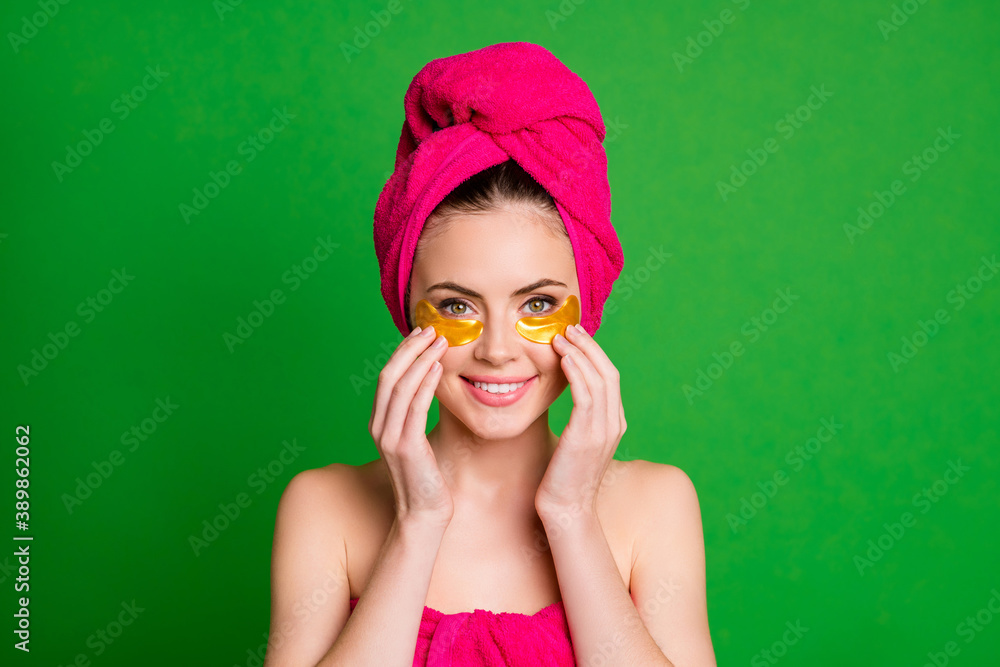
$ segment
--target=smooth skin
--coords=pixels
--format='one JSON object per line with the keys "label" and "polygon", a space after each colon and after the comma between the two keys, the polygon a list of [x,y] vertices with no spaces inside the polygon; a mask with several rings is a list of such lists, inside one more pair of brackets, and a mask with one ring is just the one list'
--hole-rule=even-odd
{"label": "smooth skin", "polygon": [[[518,318],[554,312],[579,286],[569,240],[541,226],[533,210],[513,208],[459,217],[422,241],[412,274],[410,308],[425,297],[446,317],[480,319],[485,327],[475,342],[451,348],[431,329],[415,331],[398,346],[380,374],[368,428],[381,457],[360,467],[336,464],[299,473],[289,483],[279,503],[272,556],[272,616],[266,667],[317,665],[411,665],[424,604],[447,614],[478,609],[530,614],[562,599],[578,663],[715,666],[705,596],[705,560],[701,516],[695,489],[685,473],[672,465],[612,459],[626,428],[618,371],[597,342],[585,332],[569,330],[548,345],[526,341],[514,328]],[[536,377],[526,396],[499,409],[475,400],[463,375]],[[569,384],[574,403],[569,422],[559,437],[548,427],[548,409]],[[427,413],[435,394],[439,401],[440,422],[426,436]],[[360,599],[350,614],[351,597]]]}

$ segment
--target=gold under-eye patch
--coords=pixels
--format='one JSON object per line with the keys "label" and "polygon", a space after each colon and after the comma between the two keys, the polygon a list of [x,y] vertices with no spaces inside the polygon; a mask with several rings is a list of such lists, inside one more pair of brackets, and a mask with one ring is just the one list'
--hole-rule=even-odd
{"label": "gold under-eye patch", "polygon": [[515,327],[522,337],[537,343],[550,344],[557,334],[561,334],[565,337],[566,327],[580,323],[580,305],[579,300],[576,296],[571,294],[567,298],[565,303],[555,312],[549,315],[542,316],[524,317],[517,321]]}
{"label": "gold under-eye patch", "polygon": [[445,337],[450,346],[460,346],[473,341],[481,334],[483,327],[482,322],[472,319],[455,320],[442,317],[428,300],[420,300],[416,306],[415,313],[415,324],[425,330],[429,326],[433,326],[437,333]]}
{"label": "gold under-eye patch", "polygon": [[[565,336],[566,327],[580,323],[580,308],[579,299],[574,295],[570,295],[562,307],[552,314],[543,316],[524,317],[517,321],[515,327],[520,335],[530,341],[549,345],[557,333]],[[442,317],[428,300],[419,300],[415,310],[415,324],[423,329],[433,326],[437,333],[445,337],[451,347],[464,345],[477,339],[483,330],[482,322],[474,319],[466,319],[458,320]]]}

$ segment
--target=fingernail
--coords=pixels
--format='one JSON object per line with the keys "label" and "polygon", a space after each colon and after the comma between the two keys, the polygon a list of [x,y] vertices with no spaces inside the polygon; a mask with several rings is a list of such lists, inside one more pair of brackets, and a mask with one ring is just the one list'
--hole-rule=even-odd
{"label": "fingernail", "polygon": [[435,331],[433,327],[434,326],[430,326],[425,329],[421,331],[420,335],[426,337],[430,337],[434,335]]}

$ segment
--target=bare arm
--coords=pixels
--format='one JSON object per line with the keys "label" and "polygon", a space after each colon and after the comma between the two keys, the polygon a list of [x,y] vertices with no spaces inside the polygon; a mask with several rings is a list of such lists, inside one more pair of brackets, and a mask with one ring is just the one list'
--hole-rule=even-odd
{"label": "bare arm", "polygon": [[337,636],[347,619],[350,592],[346,570],[346,553],[341,518],[336,510],[349,491],[346,466],[333,465],[325,469],[306,470],[295,475],[284,490],[278,506],[271,559],[271,618],[265,667],[314,665]]}
{"label": "bare arm", "polygon": [[642,461],[635,493],[636,506],[643,508],[644,520],[635,542],[635,553],[630,579],[630,590],[625,590],[599,521],[593,512],[577,510],[540,512],[554,560],[578,663],[582,665],[674,665],[715,667],[716,661],[708,624],[704,543],[700,510],[694,487],[686,473],[674,466]]}
{"label": "bare arm", "polygon": [[716,660],[710,632],[707,606],[705,545],[700,507],[695,487],[686,473],[675,466],[644,461],[645,472],[639,497],[648,511],[645,524],[636,537],[631,579],[631,593],[644,624],[660,648],[678,664],[693,667],[716,667]]}
{"label": "bare arm", "polygon": [[[337,464],[300,473],[291,480],[279,504],[272,558],[272,620],[266,667],[392,666],[407,667],[412,664],[429,583],[445,529],[452,519],[453,503],[425,434],[427,412],[442,371],[437,361],[448,347],[443,337],[434,346],[435,332],[432,327],[423,336],[418,328],[400,344],[380,374],[369,429],[389,473],[395,501],[396,516],[355,609],[351,614],[344,527],[351,518],[368,515],[357,491],[351,467]],[[303,601],[320,600],[303,610]]]}
{"label": "bare arm", "polygon": [[646,628],[622,580],[598,517],[594,511],[540,513],[557,572],[577,664],[588,667],[615,665],[673,667]]}
{"label": "bare arm", "polygon": [[346,625],[333,645],[316,667],[368,665],[410,667],[413,663],[418,633],[433,568],[445,529],[424,526],[396,519],[380,552],[368,583]]}
{"label": "bare arm", "polygon": [[395,519],[376,561],[368,583],[353,613],[350,609],[350,588],[346,572],[346,552],[342,527],[356,508],[351,506],[351,481],[348,466],[334,464],[324,469],[306,470],[296,475],[289,483],[279,503],[272,556],[272,596],[270,633],[265,667],[302,667],[344,665],[398,665],[405,667],[412,665],[419,625],[444,527],[425,522]]}

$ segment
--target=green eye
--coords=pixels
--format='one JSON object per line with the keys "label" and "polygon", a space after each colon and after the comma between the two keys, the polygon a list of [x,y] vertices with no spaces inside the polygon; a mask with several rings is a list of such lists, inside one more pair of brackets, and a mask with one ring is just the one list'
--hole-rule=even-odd
{"label": "green eye", "polygon": [[[470,310],[468,304],[456,298],[449,298],[442,301],[436,308],[443,310],[445,315],[456,317],[466,316],[470,314]],[[546,296],[531,298],[523,307],[528,307],[528,312],[534,315],[543,314],[547,309],[554,308],[558,304],[554,298]]]}
{"label": "green eye", "polygon": [[[468,305],[465,303],[455,298],[450,298],[442,301],[437,307],[443,310],[446,315],[460,317],[468,314]],[[452,306],[456,306],[460,308],[459,310],[452,310]]]}
{"label": "green eye", "polygon": [[[526,305],[528,306],[530,312],[537,315],[538,314],[544,313],[547,307],[555,308],[557,302],[554,298],[546,296],[532,298]],[[536,309],[532,306],[535,304],[540,304],[540,308]]]}

